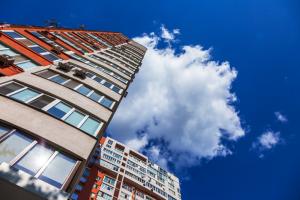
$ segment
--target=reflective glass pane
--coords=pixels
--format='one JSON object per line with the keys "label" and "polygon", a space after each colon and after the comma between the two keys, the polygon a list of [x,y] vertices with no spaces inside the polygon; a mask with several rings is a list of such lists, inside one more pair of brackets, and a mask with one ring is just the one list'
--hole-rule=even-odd
{"label": "reflective glass pane", "polygon": [[60,60],[58,59],[61,59],[56,56],[52,54],[47,54],[42,56],[46,57],[45,58],[51,61]]}
{"label": "reflective glass pane", "polygon": [[35,175],[42,166],[47,162],[50,157],[54,152],[54,151],[50,149],[39,144],[35,145],[33,149],[32,149],[23,157],[13,166],[18,169],[19,169],[28,173],[32,175]]}
{"label": "reflective glass pane", "polygon": [[29,103],[31,105],[37,108],[41,109],[47,105],[55,100],[55,99],[46,95],[43,95],[41,96]]}
{"label": "reflective glass pane", "polygon": [[33,140],[25,136],[19,132],[17,131],[15,131],[15,132],[2,142],[0,144],[0,163],[4,162],[8,162],[12,160],[15,157],[30,144],[34,141]]}
{"label": "reflective glass pane", "polygon": [[105,82],[104,85],[105,86],[109,88],[110,88],[112,84],[108,82]]}
{"label": "reflective glass pane", "polygon": [[41,93],[35,91],[31,89],[26,89],[24,90],[23,90],[17,93],[12,95],[11,97],[20,101],[25,102],[35,97]]}
{"label": "reflective glass pane", "polygon": [[65,121],[70,124],[75,126],[79,126],[77,125],[82,121],[85,116],[85,115],[77,111],[75,111],[69,115]]}
{"label": "reflective glass pane", "polygon": [[95,133],[98,128],[100,124],[99,122],[91,118],[88,118],[83,124],[83,125],[79,128],[85,132],[90,134],[91,135],[95,136],[98,134],[96,133]]}
{"label": "reflective glass pane", "polygon": [[30,61],[25,61],[27,62],[17,63],[16,65],[21,68],[25,70],[38,66],[38,65]]}
{"label": "reflective glass pane", "polygon": [[71,89],[74,89],[76,87],[80,84],[78,81],[71,80],[69,81],[63,85]]}
{"label": "reflective glass pane", "polygon": [[4,49],[6,50],[0,50],[0,54],[3,55],[5,54],[11,56],[15,56],[19,54],[17,54],[13,51],[9,49]]}
{"label": "reflective glass pane", "polygon": [[61,187],[68,177],[69,173],[70,174],[76,163],[76,160],[73,159],[66,156],[62,154],[58,154],[49,164],[45,170],[39,178],[40,179],[46,182],[59,188]]}
{"label": "reflective glass pane", "polygon": [[44,70],[46,71],[39,72],[36,74],[44,78],[48,78],[47,79],[51,77],[52,76],[56,75],[58,73],[52,72],[54,71]]}
{"label": "reflective glass pane", "polygon": [[24,37],[17,33],[13,31],[11,32],[3,32],[7,35],[8,35],[13,38],[24,38]]}
{"label": "reflective glass pane", "polygon": [[71,110],[71,107],[61,102],[57,104],[49,109],[47,112],[54,116],[58,118],[61,118],[67,113]]}
{"label": "reflective glass pane", "polygon": [[4,135],[12,129],[7,128],[7,127],[0,124],[0,137]]}
{"label": "reflective glass pane", "polygon": [[99,77],[95,77],[94,80],[100,83],[103,79]]}
{"label": "reflective glass pane", "polygon": [[66,81],[67,79],[68,81],[68,79],[60,75],[58,75],[56,76],[51,78],[50,80],[51,80],[59,84],[60,84]]}
{"label": "reflective glass pane", "polygon": [[13,92],[18,90],[24,87],[24,86],[21,85],[17,83],[13,82],[2,86],[0,86],[0,93],[4,95],[6,95]]}
{"label": "reflective glass pane", "polygon": [[88,88],[82,85],[83,86],[80,86],[77,90],[78,92],[84,95],[86,95],[92,90]]}
{"label": "reflective glass pane", "polygon": [[109,108],[110,108],[113,102],[114,101],[112,101],[109,99],[104,97],[101,101],[101,104],[106,107]]}
{"label": "reflective glass pane", "polygon": [[120,91],[121,89],[115,86],[111,89],[115,92],[120,93]]}
{"label": "reflective glass pane", "polygon": [[91,99],[97,102],[99,101],[102,96],[102,95],[99,94],[95,92],[94,92],[88,97]]}
{"label": "reflective glass pane", "polygon": [[38,46],[33,46],[35,47],[30,47],[32,50],[38,53],[42,53],[46,52],[46,50]]}

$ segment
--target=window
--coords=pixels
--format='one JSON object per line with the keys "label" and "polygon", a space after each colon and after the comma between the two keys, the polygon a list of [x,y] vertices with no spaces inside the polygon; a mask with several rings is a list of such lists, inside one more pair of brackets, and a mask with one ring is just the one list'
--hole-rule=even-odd
{"label": "window", "polygon": [[16,131],[13,133],[6,139],[2,142],[0,144],[0,150],[1,154],[0,155],[0,163],[4,162],[8,162],[12,160],[15,157],[23,150],[33,142],[33,140],[25,136],[19,132]]}
{"label": "window", "polygon": [[19,54],[14,51],[6,46],[0,43],[0,55],[7,55],[13,57],[14,61],[14,64],[23,69],[24,70],[30,69],[31,68],[37,66],[35,63],[22,55]]}
{"label": "window", "polygon": [[95,92],[94,92],[88,97],[91,99],[97,102],[98,102],[102,97],[104,97],[99,94]]}
{"label": "window", "polygon": [[101,100],[101,104],[105,106],[106,107],[110,108],[112,106],[113,102],[110,100],[106,98],[104,98]]}
{"label": "window", "polygon": [[66,122],[72,125],[77,127],[82,120],[84,119],[85,115],[84,115],[81,113],[77,111],[72,112],[68,117],[67,116]]}
{"label": "window", "polygon": [[71,109],[71,107],[61,102],[60,102],[48,110],[48,114],[49,113],[55,117],[60,118],[61,118],[67,114]]}
{"label": "window", "polygon": [[50,157],[54,152],[54,151],[46,147],[39,144],[38,144],[32,149],[13,166],[18,169],[19,169],[28,173],[28,174],[35,175],[41,168],[49,159]]}
{"label": "window", "polygon": [[108,200],[112,200],[112,196],[100,191],[97,196],[97,200],[102,200],[103,199]]}
{"label": "window", "polygon": [[37,53],[42,53],[46,52],[44,49],[38,46],[35,46],[30,48]]}
{"label": "window", "polygon": [[125,78],[123,78],[115,73],[109,69],[105,67],[101,66],[98,64],[96,64],[82,57],[75,54],[76,53],[72,53],[68,55],[72,57],[72,58],[77,60],[92,67],[109,75],[110,76],[111,76],[124,83],[128,83],[128,79],[127,81]]}
{"label": "window", "polygon": [[20,42],[24,45],[26,46],[35,52],[39,54],[48,60],[51,61],[61,60],[61,59],[53,54],[47,50],[41,47],[32,41],[28,39],[22,35],[14,31],[8,30],[4,30],[3,32],[7,35],[14,38],[16,40]]}
{"label": "window", "polygon": [[8,95],[8,94],[18,90],[22,88],[23,88],[23,86],[17,83],[13,82],[7,84],[6,85],[0,86],[0,93],[4,95]]}
{"label": "window", "polygon": [[41,109],[55,100],[55,99],[51,97],[46,95],[43,95],[39,97],[29,103],[31,105],[37,108]]}
{"label": "window", "polygon": [[99,126],[100,125],[99,122],[91,118],[88,118],[83,124],[81,127],[81,131],[82,130],[86,132],[91,134],[95,133]]}
{"label": "window", "polygon": [[94,80],[100,84],[108,88],[117,93],[121,94],[123,90],[120,88],[116,86],[110,82],[100,77],[94,73],[89,72],[87,73],[87,77],[88,77]]}
{"label": "window", "polygon": [[84,95],[86,95],[90,93],[91,91],[92,90],[88,88],[83,85],[81,86],[77,89],[78,92]]}
{"label": "window", "polygon": [[[45,142],[39,143],[34,139],[28,136],[24,133],[14,129],[10,128],[0,123],[0,130],[2,130],[5,135],[5,138],[0,140],[0,163],[5,162],[9,164],[14,168],[25,172],[58,188],[62,188],[62,187],[70,177],[69,176],[74,170],[76,165],[79,164],[78,161],[46,145]],[[12,130],[14,131],[7,131]]]}
{"label": "window", "polygon": [[68,79],[60,75],[57,75],[49,79],[52,80],[54,82],[59,83],[57,84],[61,84],[67,81]]}
{"label": "window", "polygon": [[63,85],[71,89],[73,89],[77,87],[77,86],[81,84],[79,82],[74,80],[71,80],[69,81]]}
{"label": "window", "polygon": [[105,176],[103,180],[104,182],[110,184],[110,185],[114,185],[115,183],[115,179],[111,178],[107,176]]}
{"label": "window", "polygon": [[25,89],[21,91],[12,95],[11,97],[20,101],[25,102],[26,102],[31,99],[39,95],[40,93],[35,91],[31,89]]}
{"label": "window", "polygon": [[69,175],[71,171],[72,171],[77,161],[63,154],[60,153],[55,156],[55,157],[49,164],[41,175],[40,179],[45,181],[46,182],[50,183],[55,186],[59,188],[62,186]]}
{"label": "window", "polygon": [[0,125],[0,138],[4,135],[10,131],[11,130],[7,127],[2,125]]}
{"label": "window", "polygon": [[48,79],[54,82],[65,86],[71,89],[75,90],[81,94],[99,103],[103,106],[111,110],[115,102],[110,99],[99,93],[79,82],[69,78],[48,70],[45,71],[39,72],[38,71],[37,75]]}
{"label": "window", "polygon": [[103,189],[110,191],[114,190],[113,189],[113,187],[108,185],[104,183],[102,183],[101,187],[101,191]]}
{"label": "window", "polygon": [[44,94],[40,92],[24,86],[19,83],[14,82],[11,82],[0,85],[0,93],[6,96],[23,102],[34,107],[42,110],[48,113],[54,117],[60,119],[73,126],[80,129],[86,133],[93,136],[97,136],[98,132],[101,128],[103,124],[102,122],[69,105],[59,99]]}
{"label": "window", "polygon": [[38,75],[42,77],[47,79],[55,75],[56,75],[56,73],[52,71],[48,70],[45,70],[38,73]]}

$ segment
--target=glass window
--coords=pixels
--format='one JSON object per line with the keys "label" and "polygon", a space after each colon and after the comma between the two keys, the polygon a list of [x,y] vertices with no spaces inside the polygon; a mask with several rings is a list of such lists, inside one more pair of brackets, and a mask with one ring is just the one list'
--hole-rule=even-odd
{"label": "glass window", "polygon": [[4,32],[5,34],[13,38],[24,38],[24,37],[17,33],[13,31],[11,32]]}
{"label": "glass window", "polygon": [[85,115],[77,111],[72,112],[70,115],[69,115],[65,121],[70,124],[75,126],[79,126],[77,125],[82,121],[85,116]]}
{"label": "glass window", "polygon": [[34,63],[30,61],[25,61],[27,62],[17,63],[16,65],[21,68],[25,70],[28,69],[29,69],[37,66],[39,66]]}
{"label": "glass window", "polygon": [[20,101],[25,102],[35,97],[41,93],[39,93],[31,89],[26,89],[24,90],[23,90],[17,93],[12,95],[11,97]]}
{"label": "glass window", "polygon": [[113,102],[109,99],[104,97],[101,101],[101,104],[108,108],[110,108]]}
{"label": "glass window", "polygon": [[70,158],[62,154],[58,154],[49,164],[39,178],[40,179],[50,184],[59,188],[60,188],[68,177],[74,167],[76,163],[76,160]]}
{"label": "glass window", "polygon": [[112,185],[116,184],[115,183],[115,179],[111,178],[107,176],[105,176],[103,181],[106,183],[108,183]]}
{"label": "glass window", "polygon": [[30,47],[32,50],[38,53],[43,53],[47,51],[42,48],[38,46],[33,46],[35,47]]}
{"label": "glass window", "polygon": [[15,131],[15,132],[2,142],[0,144],[0,163],[4,162],[8,162],[12,160],[15,157],[30,144],[34,141],[33,140],[25,136],[19,132],[17,131]]}
{"label": "glass window", "polygon": [[80,129],[94,136],[96,136],[97,133],[95,133],[98,128],[100,124],[99,122],[93,119],[89,118],[83,123],[83,124]]}
{"label": "glass window", "polygon": [[0,87],[0,94],[6,95],[13,92],[18,90],[24,87],[25,86],[23,86],[17,83],[13,82],[8,84],[7,84]]}
{"label": "glass window", "polygon": [[0,137],[6,134],[6,133],[10,131],[10,129],[2,125],[0,125]]}
{"label": "glass window", "polygon": [[99,198],[99,200],[103,199],[108,200],[112,200],[112,196],[100,191],[98,194],[97,199],[98,200]]}
{"label": "glass window", "polygon": [[41,109],[47,105],[55,100],[55,99],[51,97],[46,95],[43,95],[41,96],[29,103],[31,105],[37,108]]}
{"label": "glass window", "polygon": [[62,84],[64,82],[68,80],[68,79],[60,75],[58,75],[56,76],[51,78],[50,81],[51,79],[54,83],[55,82],[59,84]]}
{"label": "glass window", "polygon": [[98,102],[102,96],[102,95],[99,94],[95,92],[94,92],[88,97],[97,102]]}
{"label": "glass window", "polygon": [[104,85],[105,86],[109,88],[110,88],[112,84],[108,82],[105,82]]}
{"label": "glass window", "polygon": [[46,54],[42,56],[46,57],[45,58],[51,61],[60,60],[58,59],[61,59],[56,56],[52,54]]}
{"label": "glass window", "polygon": [[50,149],[39,144],[38,144],[36,145],[35,145],[33,149],[32,149],[13,166],[18,169],[19,169],[28,173],[34,176],[49,159],[54,152],[54,151]]}
{"label": "glass window", "polygon": [[86,95],[92,90],[88,88],[83,85],[81,86],[77,89],[78,92],[84,95]]}
{"label": "glass window", "polygon": [[47,70],[39,72],[36,74],[42,77],[47,79],[57,74],[57,73],[54,72],[49,70]]}
{"label": "glass window", "polygon": [[3,55],[5,54],[11,56],[15,56],[19,54],[17,54],[13,51],[9,49],[3,49],[5,50],[0,50],[0,54]]}
{"label": "glass window", "polygon": [[87,77],[91,78],[95,75],[94,74],[87,72],[86,75]]}
{"label": "glass window", "polygon": [[115,92],[120,93],[120,91],[121,89],[115,86],[111,89]]}
{"label": "glass window", "polygon": [[111,190],[114,188],[104,183],[101,185],[101,189],[105,189],[110,191]]}
{"label": "glass window", "polygon": [[61,102],[57,104],[49,109],[48,112],[49,113],[54,116],[58,118],[61,118],[71,110],[71,107]]}
{"label": "glass window", "polygon": [[79,85],[80,83],[77,81],[71,80],[64,84],[65,86],[71,89],[73,89]]}
{"label": "glass window", "polygon": [[95,77],[94,80],[100,83],[103,79],[102,79],[99,77]]}

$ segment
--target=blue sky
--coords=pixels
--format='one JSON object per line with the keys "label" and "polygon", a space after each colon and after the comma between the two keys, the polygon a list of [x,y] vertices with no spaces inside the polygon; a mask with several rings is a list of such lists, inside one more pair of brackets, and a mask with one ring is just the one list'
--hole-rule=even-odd
{"label": "blue sky", "polygon": [[[149,39],[161,38],[159,42],[152,50],[154,58],[159,58],[158,48],[165,52],[168,47],[178,53],[182,53],[182,46],[187,45],[196,51],[196,55],[186,54],[194,58],[202,58],[207,48],[213,48],[209,53],[211,61],[220,61],[211,68],[214,69],[223,66],[222,62],[226,61],[230,62],[230,68],[225,69],[229,77],[216,80],[224,81],[232,88],[226,89],[220,85],[216,85],[221,91],[236,95],[237,100],[232,103],[234,110],[231,114],[236,114],[245,133],[235,140],[231,140],[225,137],[219,138],[222,145],[231,151],[226,156],[207,154],[197,149],[179,149],[180,156],[188,158],[192,154],[192,162],[187,166],[175,167],[182,164],[168,160],[166,164],[182,178],[182,187],[183,199],[228,200],[261,200],[265,199],[278,200],[300,200],[300,159],[299,142],[300,142],[298,113],[300,112],[299,78],[300,64],[299,48],[300,44],[300,3],[296,0],[263,0],[241,1],[236,0],[162,1],[99,1],[60,1],[15,1],[1,0],[1,7],[0,20],[8,23],[42,25],[46,19],[55,18],[64,27],[77,27],[81,24],[85,24],[88,29],[120,31],[131,37],[138,37],[147,32]],[[147,138],[148,144],[142,149],[148,153],[162,153],[158,157],[172,156],[172,150],[178,150],[174,147],[167,149],[162,149],[169,144],[176,144],[175,140],[170,139],[170,135],[177,136],[181,133],[167,133],[168,137],[156,131],[157,137]],[[175,35],[170,48],[161,34],[163,23],[168,32]],[[279,121],[274,112],[280,112],[288,121]],[[204,100],[211,100],[201,94],[192,94],[191,98],[195,97],[199,98],[203,96]],[[228,118],[221,118],[221,127],[226,126]],[[132,85],[132,89],[140,90],[143,85]],[[148,151],[152,146],[159,146],[158,151]],[[231,77],[233,67],[237,72],[236,78]],[[271,133],[273,137],[261,137],[265,133]],[[201,45],[203,50],[194,49],[194,45]],[[173,33],[173,29],[179,29],[180,34]],[[160,77],[159,81],[164,81],[168,76]],[[175,54],[170,54],[172,58],[177,59]],[[157,36],[148,35],[153,31]],[[119,139],[129,139],[118,135]],[[138,76],[147,77],[140,72]],[[206,141],[206,136],[199,142]],[[204,67],[205,62],[198,65]],[[236,131],[236,127],[228,130]]]}

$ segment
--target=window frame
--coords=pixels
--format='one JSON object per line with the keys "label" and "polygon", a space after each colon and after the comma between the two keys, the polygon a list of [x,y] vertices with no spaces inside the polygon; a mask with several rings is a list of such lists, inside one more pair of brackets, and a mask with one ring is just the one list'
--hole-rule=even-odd
{"label": "window frame", "polygon": [[[28,138],[32,139],[32,142],[27,146],[20,152],[9,161],[8,160],[8,165],[13,168],[16,163],[17,163],[29,153],[32,149],[38,145],[51,149],[53,152],[49,158],[47,160],[39,169],[35,174],[36,175],[31,175],[28,173],[20,169],[14,168],[18,170],[19,170],[52,186],[59,189],[65,190],[69,185],[73,177],[73,176],[77,171],[81,163],[82,162],[78,159],[63,152],[59,151],[51,145],[47,144],[49,143],[44,144],[44,142],[35,137],[32,136],[26,132],[22,131],[11,126],[9,126],[4,123],[0,122],[0,124],[11,129],[4,134],[4,135],[0,137],[0,144],[10,137],[11,136],[16,132]],[[67,175],[64,181],[59,188],[47,182],[40,179],[39,178],[55,157],[60,154],[62,154],[74,160],[76,160],[75,161],[74,165]]]}

